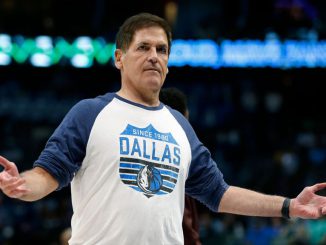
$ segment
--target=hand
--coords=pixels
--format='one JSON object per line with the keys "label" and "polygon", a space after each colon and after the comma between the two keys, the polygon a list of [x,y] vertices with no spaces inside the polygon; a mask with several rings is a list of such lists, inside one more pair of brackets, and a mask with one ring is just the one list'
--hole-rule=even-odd
{"label": "hand", "polygon": [[315,194],[316,192],[325,188],[326,188],[326,182],[324,183],[320,183],[309,187],[305,187],[301,193],[295,198],[291,200],[290,207],[290,217],[297,217],[307,219],[317,219],[324,215],[326,215],[326,197]]}
{"label": "hand", "polygon": [[3,192],[3,193],[12,198],[19,198],[25,194],[29,191],[26,187],[25,183],[26,181],[21,177],[15,164],[14,163],[9,161],[5,158],[1,156],[0,157],[0,165],[4,167],[3,171],[1,172],[0,173],[0,188]]}

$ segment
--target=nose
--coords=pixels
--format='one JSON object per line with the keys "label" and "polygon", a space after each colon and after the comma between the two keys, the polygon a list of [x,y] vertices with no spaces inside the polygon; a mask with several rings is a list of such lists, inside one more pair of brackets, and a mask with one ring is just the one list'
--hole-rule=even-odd
{"label": "nose", "polygon": [[152,48],[149,50],[148,61],[154,64],[155,62],[156,64],[158,60],[158,56],[157,53],[156,48],[152,47],[154,48]]}

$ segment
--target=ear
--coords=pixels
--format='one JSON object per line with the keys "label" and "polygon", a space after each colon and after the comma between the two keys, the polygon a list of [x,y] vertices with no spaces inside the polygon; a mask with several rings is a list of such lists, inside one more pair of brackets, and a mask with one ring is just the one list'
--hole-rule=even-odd
{"label": "ear", "polygon": [[115,64],[116,68],[120,70],[122,67],[122,55],[123,53],[121,49],[116,49],[114,54],[115,56]]}

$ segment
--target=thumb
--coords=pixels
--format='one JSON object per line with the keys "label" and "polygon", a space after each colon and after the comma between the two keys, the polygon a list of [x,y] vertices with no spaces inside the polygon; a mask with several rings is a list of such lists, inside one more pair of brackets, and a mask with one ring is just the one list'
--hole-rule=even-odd
{"label": "thumb", "polygon": [[322,215],[326,215],[326,207],[322,207],[321,210]]}

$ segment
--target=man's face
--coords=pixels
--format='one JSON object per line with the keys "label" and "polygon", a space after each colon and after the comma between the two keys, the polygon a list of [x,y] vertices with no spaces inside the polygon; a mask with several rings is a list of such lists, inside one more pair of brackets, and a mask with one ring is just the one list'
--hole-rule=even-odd
{"label": "man's face", "polygon": [[121,70],[122,80],[122,86],[130,92],[143,96],[146,92],[158,92],[162,86],[166,77],[168,58],[168,42],[167,37],[163,29],[159,27],[147,27],[139,30],[135,32],[133,39],[128,49],[125,51],[118,49],[115,54],[115,63],[117,68]]}

